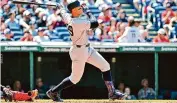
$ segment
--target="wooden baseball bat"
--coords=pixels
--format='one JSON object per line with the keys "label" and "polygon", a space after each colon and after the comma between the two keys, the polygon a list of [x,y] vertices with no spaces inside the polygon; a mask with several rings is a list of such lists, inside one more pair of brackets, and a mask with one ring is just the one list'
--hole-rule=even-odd
{"label": "wooden baseball bat", "polygon": [[41,5],[52,6],[57,6],[57,4],[52,4],[42,3],[32,2],[24,1],[16,0],[11,1],[15,4],[30,4],[39,5],[43,6]]}

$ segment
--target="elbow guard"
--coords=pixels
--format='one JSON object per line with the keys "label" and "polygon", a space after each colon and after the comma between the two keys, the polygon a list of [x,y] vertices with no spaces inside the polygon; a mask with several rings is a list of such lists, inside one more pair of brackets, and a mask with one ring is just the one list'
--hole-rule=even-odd
{"label": "elbow guard", "polygon": [[92,29],[97,28],[99,24],[98,23],[97,21],[93,21],[95,22],[91,22],[91,24],[90,28]]}

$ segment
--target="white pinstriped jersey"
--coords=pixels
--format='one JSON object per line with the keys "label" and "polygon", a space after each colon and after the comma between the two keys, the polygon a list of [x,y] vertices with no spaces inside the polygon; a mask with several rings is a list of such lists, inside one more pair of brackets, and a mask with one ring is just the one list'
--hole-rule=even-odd
{"label": "white pinstriped jersey", "polygon": [[67,25],[68,30],[69,30],[71,37],[71,38],[73,45],[83,45],[88,44],[88,36],[86,31],[90,28],[90,21],[86,15],[84,15],[84,14],[77,18],[72,18],[71,15],[64,10],[63,11],[62,9],[61,14],[63,20]]}

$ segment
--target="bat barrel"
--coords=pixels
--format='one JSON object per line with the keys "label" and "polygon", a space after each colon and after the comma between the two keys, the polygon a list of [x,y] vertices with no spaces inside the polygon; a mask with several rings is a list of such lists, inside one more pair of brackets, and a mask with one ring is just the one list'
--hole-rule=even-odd
{"label": "bat barrel", "polygon": [[56,4],[52,4],[42,3],[32,2],[24,1],[16,0],[11,1],[15,4],[29,4],[40,5],[53,6],[57,6],[57,2]]}

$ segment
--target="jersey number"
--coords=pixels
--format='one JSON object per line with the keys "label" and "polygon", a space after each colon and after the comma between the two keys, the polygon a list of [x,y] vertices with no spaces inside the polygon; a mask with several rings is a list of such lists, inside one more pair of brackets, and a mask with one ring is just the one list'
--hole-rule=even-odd
{"label": "jersey number", "polygon": [[68,25],[68,27],[67,27],[71,36],[73,36],[74,35],[72,26]]}
{"label": "jersey number", "polygon": [[132,33],[132,38],[135,38],[136,37],[135,33]]}

